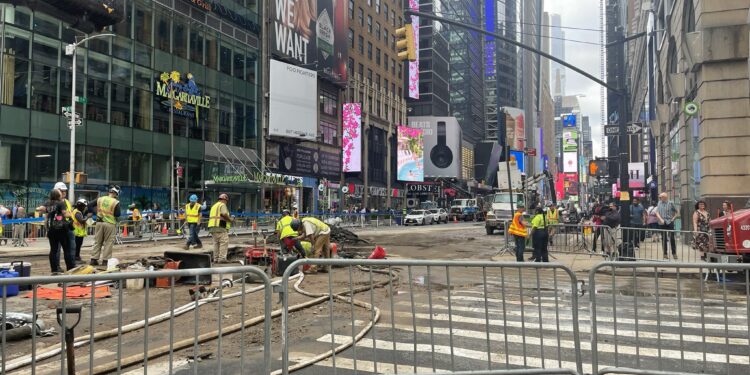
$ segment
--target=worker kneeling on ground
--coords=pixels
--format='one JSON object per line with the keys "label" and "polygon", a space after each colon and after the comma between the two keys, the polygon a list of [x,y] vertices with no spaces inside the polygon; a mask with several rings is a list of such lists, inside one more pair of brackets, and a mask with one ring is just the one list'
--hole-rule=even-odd
{"label": "worker kneeling on ground", "polygon": [[[300,241],[305,240],[309,241],[313,244],[314,254],[314,258],[330,258],[330,240],[331,230],[329,226],[323,222],[313,217],[306,217],[301,220],[302,221],[296,220],[292,222],[292,229],[299,231],[299,235],[296,239]],[[311,272],[317,272],[317,267],[311,267]],[[328,272],[328,267],[323,267],[322,272]]]}
{"label": "worker kneeling on ground", "polygon": [[282,216],[276,226],[276,233],[279,237],[279,241],[282,253],[285,253],[294,249],[303,257],[305,257],[305,250],[296,238],[299,235],[292,225],[295,220],[299,222],[299,219],[294,219],[290,214],[290,212],[287,208],[282,211]]}

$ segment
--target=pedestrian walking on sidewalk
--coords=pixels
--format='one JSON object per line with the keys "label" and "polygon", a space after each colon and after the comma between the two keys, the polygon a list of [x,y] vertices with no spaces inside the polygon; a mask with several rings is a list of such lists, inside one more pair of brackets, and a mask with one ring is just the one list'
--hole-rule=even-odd
{"label": "pedestrian walking on sidewalk", "polygon": [[542,207],[536,209],[536,215],[532,218],[531,227],[532,244],[534,251],[532,259],[536,262],[549,262],[548,255],[548,243],[549,241],[548,224],[546,217],[545,211]]}
{"label": "pedestrian walking on sidewalk", "polygon": [[677,208],[668,198],[668,194],[666,192],[662,192],[659,196],[659,202],[657,206],[656,214],[660,225],[659,227],[662,231],[662,246],[664,259],[668,261],[669,257],[667,251],[667,239],[669,236],[669,241],[671,246],[672,258],[678,260],[674,228],[674,221],[679,215]]}
{"label": "pedestrian walking on sidewalk", "polygon": [[527,228],[529,224],[523,217],[523,215],[525,208],[521,203],[517,207],[510,226],[508,230],[509,234],[513,236],[515,241],[515,249],[516,259],[519,263],[524,261],[524,254],[526,239],[528,236]]}
{"label": "pedestrian walking on sidewalk", "polygon": [[693,231],[696,232],[693,241],[693,248],[698,251],[706,253],[709,249],[709,230],[710,214],[707,209],[705,201],[701,200],[696,203],[695,208],[696,210],[693,215]]}

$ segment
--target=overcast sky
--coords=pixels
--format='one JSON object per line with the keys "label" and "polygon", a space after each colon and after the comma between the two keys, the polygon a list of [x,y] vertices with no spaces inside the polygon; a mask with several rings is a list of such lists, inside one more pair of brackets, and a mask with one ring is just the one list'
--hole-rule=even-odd
{"label": "overcast sky", "polygon": [[[600,86],[577,73],[566,69],[565,95],[573,95],[580,94],[586,97],[579,97],[582,115],[589,116],[591,126],[594,154],[600,157],[601,153],[601,137],[602,131],[600,105]],[[600,0],[577,0],[573,1],[553,0],[545,0],[544,7],[546,12],[560,14],[562,27],[571,27],[591,29],[601,29],[599,22],[599,12]],[[600,49],[599,45],[594,45],[565,41],[566,62],[578,67],[596,77],[600,76]],[[568,29],[563,29],[566,39],[599,43],[600,32]]]}

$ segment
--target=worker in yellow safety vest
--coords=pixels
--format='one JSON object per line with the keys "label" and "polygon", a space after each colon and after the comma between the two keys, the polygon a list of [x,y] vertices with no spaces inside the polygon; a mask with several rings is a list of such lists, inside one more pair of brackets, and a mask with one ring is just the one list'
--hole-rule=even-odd
{"label": "worker in yellow safety vest", "polygon": [[88,203],[86,199],[81,198],[76,203],[75,207],[72,212],[73,222],[73,231],[75,238],[75,258],[76,262],[82,261],[81,254],[81,249],[84,238],[87,236],[87,209]]}
{"label": "worker in yellow safety vest", "polygon": [[92,251],[90,265],[95,266],[99,265],[100,255],[101,257],[102,265],[106,265],[106,262],[112,257],[112,249],[116,234],[117,219],[120,215],[120,207],[118,198],[120,190],[119,186],[112,186],[109,191],[107,196],[99,197],[96,202],[97,214],[97,221],[95,227],[95,243]]}
{"label": "worker in yellow safety vest", "polygon": [[189,197],[190,202],[185,206],[186,218],[190,233],[186,244],[185,245],[185,250],[189,249],[191,245],[195,245],[197,249],[202,248],[202,243],[199,237],[201,215],[201,211],[205,209],[205,204],[198,203],[198,196],[194,194]]}
{"label": "worker in yellow safety vest", "polygon": [[[313,243],[314,255],[315,258],[330,258],[330,242],[331,230],[328,225],[316,218],[312,217],[304,217],[300,222],[296,220],[292,222],[292,229],[299,232],[297,239],[299,241],[307,240]],[[317,272],[317,267],[312,266],[309,272]],[[327,272],[329,267],[323,267],[321,271]]]}
{"label": "worker in yellow safety vest", "polygon": [[294,249],[301,255],[304,257],[305,252],[304,249],[300,243],[296,238],[298,235],[297,231],[292,228],[292,224],[294,220],[298,220],[293,217],[288,209],[284,209],[282,212],[282,216],[277,223],[275,234],[278,235],[280,246],[282,253],[286,253]]}
{"label": "worker in yellow safety vest", "polygon": [[137,237],[141,237],[141,222],[143,219],[142,215],[140,211],[137,207],[135,203],[131,203],[128,208],[129,208],[128,212],[129,220],[133,221],[132,225],[133,227],[133,235]]}
{"label": "worker in yellow safety vest", "polygon": [[509,234],[513,236],[515,241],[515,249],[516,259],[519,263],[524,261],[524,254],[526,239],[528,235],[527,228],[529,224],[523,217],[525,210],[524,205],[520,204],[517,207],[510,226],[508,230]]}
{"label": "worker in yellow safety vest", "polygon": [[219,195],[218,200],[211,208],[209,216],[208,228],[213,238],[214,245],[213,258],[216,263],[228,263],[227,257],[229,237],[229,231],[233,219],[230,215],[227,205],[228,201],[228,195],[224,193]]}
{"label": "worker in yellow safety vest", "polygon": [[553,245],[553,237],[555,233],[556,226],[559,222],[559,211],[553,203],[549,203],[548,208],[546,214],[546,218],[548,226],[549,245]]}

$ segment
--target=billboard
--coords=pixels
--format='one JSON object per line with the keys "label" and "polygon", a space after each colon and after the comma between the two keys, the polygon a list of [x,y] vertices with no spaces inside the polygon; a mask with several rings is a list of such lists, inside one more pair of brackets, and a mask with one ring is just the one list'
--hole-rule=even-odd
{"label": "billboard", "polygon": [[508,143],[512,149],[522,150],[526,147],[525,130],[525,112],[521,109],[510,107],[504,107],[506,118],[506,138]]}
{"label": "billboard", "polygon": [[424,182],[424,165],[423,159],[424,151],[423,130],[412,128],[405,126],[398,126],[397,161],[397,173],[399,181],[420,182]]}
{"label": "billboard", "polygon": [[565,128],[572,127],[570,128],[575,128],[577,125],[577,116],[574,114],[563,114],[561,117],[562,122],[562,126]]}
{"label": "billboard", "polygon": [[[415,49],[417,52],[417,59],[408,63],[408,83],[408,97],[414,99],[419,99],[419,17],[415,16],[411,16],[411,24],[413,29]],[[409,6],[412,11],[419,11],[419,0],[409,0]]]}
{"label": "billboard", "polygon": [[562,146],[563,152],[576,152],[578,148],[578,132],[574,130],[564,130],[562,133],[562,139],[563,143]]}
{"label": "billboard", "polygon": [[313,140],[317,139],[317,112],[318,108],[317,87],[317,72],[274,60],[270,60],[269,125],[269,135]]}
{"label": "billboard", "polygon": [[348,19],[345,2],[329,0],[277,0],[271,2],[271,10],[270,15],[272,19],[270,35],[271,39],[270,44],[274,55],[298,65],[316,64],[317,69],[329,75],[338,80],[346,79],[346,63],[348,56],[347,36],[348,24]]}
{"label": "billboard", "polygon": [[362,168],[361,158],[362,154],[361,119],[361,103],[345,103],[343,106],[343,127],[342,150],[343,172],[361,172]]}
{"label": "billboard", "polygon": [[511,161],[515,160],[517,164],[518,168],[518,169],[521,173],[525,173],[525,156],[523,151],[510,150],[510,159]]}
{"label": "billboard", "polygon": [[455,117],[444,117],[423,116],[421,117],[409,117],[409,127],[423,130],[424,152],[424,177],[440,177],[461,178],[462,165],[461,150],[462,135],[460,125]]}
{"label": "billboard", "polygon": [[629,187],[632,189],[641,189],[645,188],[645,164],[641,162],[636,162],[634,163],[628,163],[629,183]]}
{"label": "billboard", "polygon": [[568,173],[577,173],[577,152],[563,152],[563,172]]}
{"label": "billboard", "polygon": [[315,177],[320,178],[326,178],[330,180],[339,180],[341,168],[341,155],[337,152],[331,152],[290,144],[280,144],[268,141],[266,153],[266,159],[269,169],[279,173],[291,175]]}

